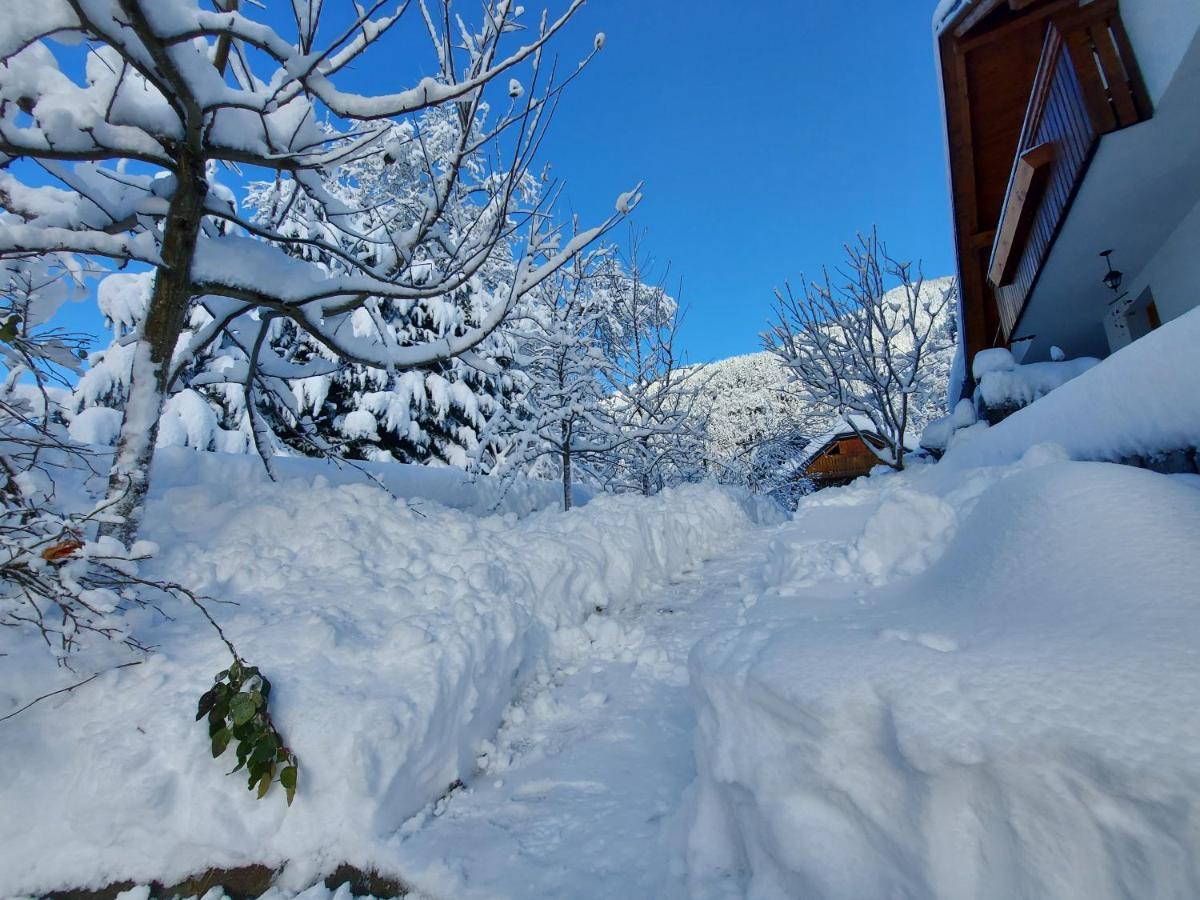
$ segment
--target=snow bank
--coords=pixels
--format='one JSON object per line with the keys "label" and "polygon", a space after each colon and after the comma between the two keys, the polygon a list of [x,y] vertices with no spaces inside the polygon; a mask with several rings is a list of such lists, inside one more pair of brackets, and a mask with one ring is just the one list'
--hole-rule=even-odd
{"label": "snow bank", "polygon": [[[562,489],[560,483],[520,477],[504,480],[470,474],[457,467],[415,464],[323,461],[301,457],[275,457],[273,463],[282,480],[303,479],[310,481],[320,478],[332,485],[364,485],[376,480],[394,494],[414,502],[419,508],[424,500],[477,515],[508,514],[524,517],[538,510],[557,507],[561,503]],[[237,483],[252,486],[270,484],[270,479],[258,457],[199,452],[177,446],[160,448],[156,451],[155,480],[157,488],[198,483]],[[594,496],[589,488],[577,484],[573,490],[574,505],[581,507]]]}
{"label": "snow bank", "polygon": [[964,468],[1012,461],[1036,444],[1049,441],[1063,446],[1074,458],[1116,460],[1134,456],[1152,456],[1167,451],[1200,447],[1200,338],[1200,310],[1191,311],[1125,347],[1024,409],[1017,411],[996,426],[960,446],[955,440],[945,458],[945,464]]}
{"label": "snow bank", "polygon": [[1080,359],[1034,363],[1017,366],[1010,370],[989,372],[981,379],[979,387],[981,397],[988,408],[1007,405],[1026,406],[1098,364],[1099,359],[1085,357]]}
{"label": "snow bank", "polygon": [[[300,790],[290,810],[276,789],[261,803],[246,791],[244,779],[224,777],[232,757],[213,763],[204,727],[191,721],[196,699],[228,659],[193,609],[170,607],[174,621],[141,620],[138,634],[161,649],[141,665],[105,675],[76,692],[47,700],[5,723],[0,750],[0,807],[12,813],[0,819],[0,894],[9,895],[128,879],[174,881],[211,866],[288,863],[282,883],[300,889],[341,862],[387,868],[386,844],[407,820],[461,779],[471,779],[480,742],[495,735],[504,709],[545,660],[554,637],[692,567],[750,525],[749,510],[734,495],[713,486],[689,486],[652,498],[604,496],[566,515],[557,511],[478,516],[429,501],[396,500],[354,472],[336,476],[325,464],[281,459],[279,484],[268,482],[250,459],[177,450],[160,456],[144,534],[162,547],[151,571],[237,606],[211,605],[231,640],[274,681],[273,716],[300,761]],[[36,647],[2,636],[0,713],[77,678],[54,670]],[[479,489],[425,468],[395,466],[392,481],[452,500]],[[478,497],[462,506],[488,506],[493,498]]]}
{"label": "snow bank", "polygon": [[[768,580],[806,573],[818,589],[798,592],[789,582],[769,582],[745,627],[715,635],[692,652],[691,677],[699,708],[698,769],[687,854],[691,897],[1155,898],[1200,896],[1200,663],[1195,652],[1200,626],[1200,492],[1190,479],[1108,464],[1066,461],[1062,452],[1039,448],[1014,465],[990,470],[931,467],[838,492],[846,503],[801,507],[777,551],[809,558],[767,571]],[[911,541],[901,511],[906,505],[918,522],[942,506],[953,512],[954,526],[926,536],[923,572],[871,589],[871,567],[819,569],[820,535],[841,535],[849,545],[889,532],[897,542]]]}

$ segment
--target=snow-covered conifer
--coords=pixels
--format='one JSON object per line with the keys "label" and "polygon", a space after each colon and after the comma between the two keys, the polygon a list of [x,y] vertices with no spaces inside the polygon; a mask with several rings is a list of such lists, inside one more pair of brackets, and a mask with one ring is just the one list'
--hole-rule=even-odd
{"label": "snow-covered conifer", "polygon": [[[0,36],[0,203],[0,259],[63,251],[155,271],[145,318],[128,337],[130,376],[109,492],[116,513],[108,532],[128,540],[137,530],[161,413],[171,388],[202,351],[227,337],[246,357],[221,375],[249,395],[260,394],[269,378],[294,379],[323,373],[329,365],[281,358],[273,341],[282,322],[303,332],[334,357],[389,371],[430,368],[452,357],[468,358],[523,297],[624,214],[561,243],[543,202],[521,211],[518,196],[562,85],[548,79],[542,51],[583,3],[573,0],[560,17],[527,21],[508,0],[488,0],[473,26],[450,14],[434,18],[421,3],[383,12],[381,3],[358,4],[340,20],[324,15],[328,5],[310,4],[286,37],[257,6],[224,3],[211,10],[193,0],[19,0]],[[409,228],[395,228],[387,215],[348,204],[327,186],[342,168],[374,158],[387,162],[395,126],[431,107],[450,106],[468,123],[476,121],[494,87],[502,104],[483,133],[466,126],[448,157],[430,161],[421,178],[422,214]],[[382,94],[358,93],[341,76],[367,53],[387,52],[385,41],[406,14],[429,29],[436,71],[409,88]],[[466,309],[446,301],[472,283],[495,249],[523,225],[525,253],[508,282],[492,290],[482,284]],[[396,344],[378,321],[382,299],[426,307],[438,333],[411,344]],[[229,180],[244,171],[275,173],[282,205],[271,217],[245,215]],[[444,215],[450,196],[467,189],[473,195],[475,214],[467,229],[448,227]],[[265,458],[270,431],[255,402],[244,403],[252,440]],[[477,180],[466,163],[488,146],[504,161]],[[288,228],[290,206],[303,201],[316,211],[308,232]],[[528,86],[519,97],[506,96],[511,77]],[[206,311],[203,325],[191,314],[198,305]]]}

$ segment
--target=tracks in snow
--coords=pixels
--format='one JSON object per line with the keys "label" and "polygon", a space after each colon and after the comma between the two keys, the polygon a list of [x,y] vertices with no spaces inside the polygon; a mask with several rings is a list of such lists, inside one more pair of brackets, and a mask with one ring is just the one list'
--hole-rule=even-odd
{"label": "tracks in snow", "polygon": [[688,653],[697,641],[711,632],[740,623],[765,559],[772,529],[754,529],[733,548],[659,592],[631,602],[611,615],[594,615],[580,632],[555,638],[559,671],[543,674],[526,691],[481,762],[482,771],[468,789],[456,792],[397,842],[396,867],[412,885],[438,898],[560,898],[667,897],[682,891],[677,849],[682,832],[681,805],[695,774],[692,739],[694,719],[687,674]]}

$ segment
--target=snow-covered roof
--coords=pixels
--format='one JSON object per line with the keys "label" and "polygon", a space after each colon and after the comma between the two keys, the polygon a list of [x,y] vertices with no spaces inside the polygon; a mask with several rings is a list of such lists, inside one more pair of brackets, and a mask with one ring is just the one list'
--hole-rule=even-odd
{"label": "snow-covered roof", "polygon": [[935,34],[939,35],[956,19],[959,12],[975,0],[940,0],[937,5],[933,17],[933,29]]}
{"label": "snow-covered roof", "polygon": [[[883,441],[873,423],[865,416],[850,414],[839,418],[828,432],[808,443],[798,458],[800,467],[806,467],[831,443],[836,440],[853,436],[866,435],[874,436]],[[917,451],[920,447],[919,439],[907,434],[904,441],[906,451]]]}
{"label": "snow-covered roof", "polygon": [[851,414],[838,419],[829,431],[809,442],[799,456],[799,463],[801,467],[805,467],[814,459],[832,442],[837,439],[860,434],[879,436],[871,420],[863,416]]}

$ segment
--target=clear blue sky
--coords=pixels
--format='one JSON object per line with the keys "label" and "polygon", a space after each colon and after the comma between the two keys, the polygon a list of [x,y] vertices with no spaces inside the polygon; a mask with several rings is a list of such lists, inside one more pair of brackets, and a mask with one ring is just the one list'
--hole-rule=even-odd
{"label": "clear blue sky", "polygon": [[[840,260],[842,243],[875,224],[898,256],[924,259],[926,275],[943,275],[953,271],[942,127],[930,25],[934,0],[745,0],[739,5],[713,0],[590,0],[553,46],[568,70],[590,50],[595,32],[606,32],[607,46],[565,96],[542,154],[566,185],[565,198],[587,225],[608,216],[617,195],[642,179],[646,198],[634,217],[658,261],[671,264],[672,287],[682,277],[684,302],[690,307],[683,337],[690,360],[704,361],[760,349],[759,335],[770,315],[774,286]],[[430,75],[433,62],[415,14],[387,49],[366,56],[348,77],[354,87],[376,92],[411,83],[415,71]],[[101,334],[104,326],[93,302],[67,311],[69,326]],[[530,18],[545,5],[560,11],[565,0],[524,0]]]}
{"label": "clear blue sky", "polygon": [[605,49],[563,102],[545,151],[575,207],[591,220],[610,210],[616,194],[641,178],[647,196],[635,219],[648,229],[648,246],[684,280],[683,298],[690,308],[684,337],[691,359],[701,361],[756,350],[777,284],[840,259],[842,243],[875,224],[895,254],[924,261],[927,276],[953,273],[953,258],[943,132],[930,23],[934,0],[746,0],[739,4],[702,0],[591,0],[558,46],[564,59],[597,30],[607,33]]}

